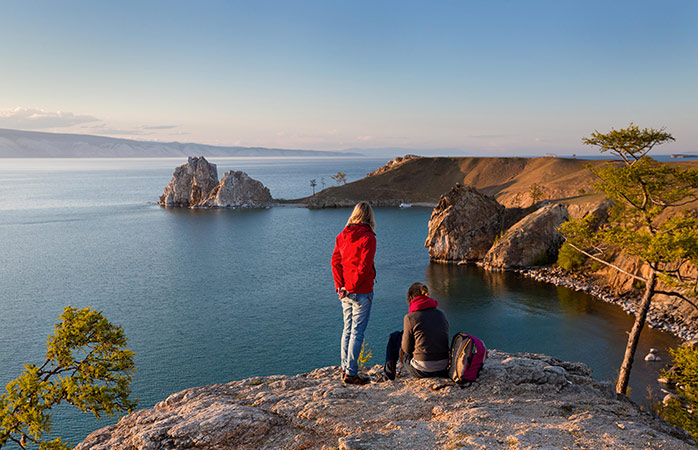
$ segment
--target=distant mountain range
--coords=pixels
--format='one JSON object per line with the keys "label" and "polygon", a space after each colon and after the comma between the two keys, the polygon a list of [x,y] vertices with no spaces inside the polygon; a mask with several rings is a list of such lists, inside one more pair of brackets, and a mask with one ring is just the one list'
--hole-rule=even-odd
{"label": "distant mountain range", "polygon": [[360,153],[248,147],[232,147],[216,146],[192,143],[139,141],[90,135],[39,132],[5,129],[0,129],[0,158],[47,158],[114,157],[173,157],[202,155],[208,157],[225,157],[304,156],[308,157],[365,156]]}

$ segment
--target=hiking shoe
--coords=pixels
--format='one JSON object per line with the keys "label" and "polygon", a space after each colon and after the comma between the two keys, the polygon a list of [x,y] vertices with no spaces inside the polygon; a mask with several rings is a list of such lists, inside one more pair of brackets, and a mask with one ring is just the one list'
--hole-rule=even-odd
{"label": "hiking shoe", "polygon": [[357,374],[357,375],[353,376],[349,375],[346,375],[343,380],[345,384],[360,385],[364,385],[370,383],[370,379]]}
{"label": "hiking shoe", "polygon": [[342,379],[343,381],[346,376],[346,372],[344,368],[341,369],[340,377],[341,381]]}

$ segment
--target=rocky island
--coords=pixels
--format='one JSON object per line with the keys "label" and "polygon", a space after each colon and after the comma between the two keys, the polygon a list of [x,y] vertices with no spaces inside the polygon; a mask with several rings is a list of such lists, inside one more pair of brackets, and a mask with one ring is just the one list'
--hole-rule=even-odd
{"label": "rocky island", "polygon": [[[321,368],[295,376],[268,376],[188,389],[172,395],[152,408],[139,411],[124,417],[115,425],[94,431],[75,450],[188,449],[426,449],[567,449],[584,448],[689,450],[695,443],[687,434],[666,424],[625,398],[616,396],[612,383],[595,381],[588,366],[537,354],[512,354],[490,350],[479,379],[469,387],[460,388],[448,380],[403,378],[356,387],[344,386],[340,380],[338,367]],[[377,365],[369,373],[376,373]]]}
{"label": "rocky island", "polygon": [[222,180],[218,181],[217,167],[202,157],[189,157],[187,163],[176,168],[169,184],[165,187],[164,192],[157,203],[163,207],[203,208],[238,207],[254,208],[269,207],[273,202],[270,192],[262,183],[249,177],[245,172],[237,171],[229,171],[224,174]]}

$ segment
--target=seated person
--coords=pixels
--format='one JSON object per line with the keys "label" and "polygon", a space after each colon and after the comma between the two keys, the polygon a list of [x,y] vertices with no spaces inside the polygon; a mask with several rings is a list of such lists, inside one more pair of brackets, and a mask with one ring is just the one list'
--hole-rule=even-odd
{"label": "seated person", "polygon": [[403,332],[396,332],[391,335],[388,345],[385,368],[385,373],[390,380],[395,378],[395,364],[397,357],[397,343],[401,335],[401,359],[403,363],[404,370],[415,377],[447,377],[449,362],[449,325],[444,312],[437,308],[438,302],[430,297],[428,288],[425,284],[417,282],[411,285],[407,292],[407,301],[409,305],[409,312],[404,318]]}

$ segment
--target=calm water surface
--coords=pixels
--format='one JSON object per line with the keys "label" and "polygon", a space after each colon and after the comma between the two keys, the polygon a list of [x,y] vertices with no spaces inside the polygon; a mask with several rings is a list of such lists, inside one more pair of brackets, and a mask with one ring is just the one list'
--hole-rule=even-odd
{"label": "calm water surface", "polygon": [[[0,160],[0,311],[0,382],[2,386],[17,376],[25,362],[43,363],[46,338],[65,305],[99,308],[113,322],[123,326],[138,367],[132,388],[142,407],[149,407],[180,389],[260,375],[293,374],[338,363],[338,343],[341,332],[340,306],[334,294],[329,261],[334,239],[348,218],[349,209],[312,210],[284,207],[261,210],[167,210],[153,204],[171,178],[174,167],[186,161],[169,159]],[[565,288],[534,282],[511,273],[489,273],[473,267],[430,265],[424,245],[430,208],[378,208],[375,302],[365,339],[376,357],[371,363],[380,362],[388,333],[402,327],[405,289],[414,281],[427,281],[449,318],[452,332],[463,330],[479,336],[493,349],[544,353],[590,364],[597,379],[614,379],[632,320],[622,310]],[[330,184],[330,176],[342,170],[352,182],[385,163],[385,159],[277,159],[215,158],[220,174],[229,169],[243,170],[269,187],[275,198],[297,198],[311,194],[310,178]],[[631,380],[633,398],[641,402],[660,367],[641,361],[650,347],[665,348],[679,343],[672,336],[645,328]],[[94,429],[113,423],[60,407],[55,418],[55,434],[76,443]]]}

